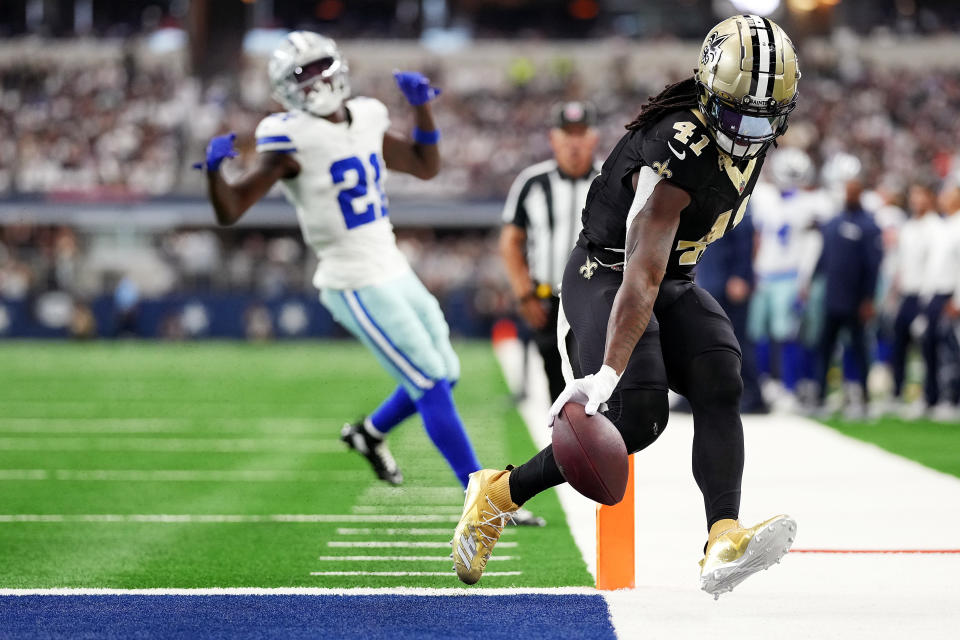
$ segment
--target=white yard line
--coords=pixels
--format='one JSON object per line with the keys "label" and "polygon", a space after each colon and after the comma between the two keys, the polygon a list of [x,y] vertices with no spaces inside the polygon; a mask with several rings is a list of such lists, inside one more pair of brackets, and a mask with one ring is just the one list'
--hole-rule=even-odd
{"label": "white yard line", "polygon": [[442,486],[406,485],[398,487],[388,486],[382,483],[372,485],[363,491],[357,499],[357,503],[368,504],[389,504],[399,502],[409,503],[414,501],[435,504],[462,504],[464,497],[464,490],[454,481],[453,485]]}
{"label": "white yard line", "polygon": [[1,418],[0,423],[0,433],[43,433],[66,434],[88,433],[95,434],[137,433],[196,433],[196,426],[185,419],[145,418],[118,419],[114,418]]}
{"label": "white yard line", "polygon": [[369,471],[253,470],[145,470],[141,469],[123,470],[86,470],[0,469],[0,481],[19,481],[23,480],[44,481],[50,480],[69,481],[140,482],[315,482],[320,483],[335,479],[339,481],[362,481],[369,478]]}
{"label": "white yard line", "polygon": [[460,515],[463,509],[461,505],[397,504],[390,504],[388,505],[355,505],[351,507],[351,512],[359,514],[367,514],[390,513],[396,512],[413,514],[418,513],[437,514]]}
{"label": "white yard line", "polygon": [[[416,571],[406,572],[398,571],[394,572],[358,571],[326,571],[324,572],[311,572],[310,575],[315,576],[360,576],[383,577],[421,577],[438,576],[448,578],[451,576],[452,571],[436,571],[432,572],[424,571]],[[498,572],[484,572],[484,577],[493,577],[516,576],[522,575],[522,571],[508,571]]]}
{"label": "white yard line", "polygon": [[[364,535],[410,536],[439,536],[448,538],[452,537],[452,531],[448,528],[368,528],[338,528],[336,532],[341,536]],[[504,531],[505,534],[516,529],[509,528]]]}
{"label": "white yard line", "polygon": [[[360,515],[338,514],[276,514],[256,515],[234,514],[0,514],[0,524],[21,523],[159,523],[170,524],[193,523],[290,523],[294,524],[327,523],[412,523],[433,522],[457,523],[458,516],[414,516],[399,514]],[[384,529],[377,529],[378,533]]]}
{"label": "white yard line", "polygon": [[0,481],[9,480],[13,481],[28,480],[45,480],[50,479],[50,474],[47,470],[27,469],[0,469]]}
{"label": "white yard line", "polygon": [[215,418],[196,417],[116,418],[86,417],[52,418],[0,418],[0,433],[63,434],[86,434],[191,433],[215,431],[220,432],[236,432],[240,435],[253,429],[270,435],[278,435],[286,433],[305,434],[316,434],[320,436],[334,436],[337,432],[336,428],[342,421],[334,417],[318,415],[310,418],[273,418],[251,417]]}
{"label": "white yard line", "polygon": [[[365,587],[343,588],[301,587],[262,588],[258,587],[240,587],[236,588],[165,588],[143,589],[87,588],[11,589],[0,589],[0,596],[98,596],[102,595],[119,596],[131,595],[146,596],[271,596],[282,595],[309,596],[367,596],[390,595],[451,597],[469,596],[496,597],[518,595],[598,595],[594,589],[581,587],[533,588],[520,587],[498,588],[451,587],[441,588],[409,587]],[[442,572],[445,577],[451,572]]]}
{"label": "white yard line", "polygon": [[[342,561],[375,562],[379,561],[400,562],[445,562],[450,563],[452,559],[448,556],[387,556],[365,555],[341,556],[333,555],[331,556],[318,556],[317,560],[324,561]],[[489,560],[510,561],[515,560],[515,556],[492,556]]]}
{"label": "white yard line", "polygon": [[[328,541],[327,546],[333,548],[444,548],[449,549],[451,546],[449,542],[407,541]],[[518,542],[504,541],[497,544],[497,548],[517,548]]]}
{"label": "white yard line", "polygon": [[344,444],[338,440],[254,438],[224,438],[220,439],[204,438],[93,438],[52,436],[48,437],[0,437],[0,451],[78,451],[172,453],[256,453],[269,452],[290,453],[342,453],[346,451]]}

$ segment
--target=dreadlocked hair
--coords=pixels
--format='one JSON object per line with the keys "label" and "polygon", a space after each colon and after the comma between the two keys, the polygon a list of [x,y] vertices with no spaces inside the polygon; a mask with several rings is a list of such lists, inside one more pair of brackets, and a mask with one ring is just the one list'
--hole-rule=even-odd
{"label": "dreadlocked hair", "polygon": [[695,79],[691,77],[679,82],[668,85],[656,96],[649,97],[647,103],[643,105],[636,119],[626,125],[626,129],[633,131],[643,129],[671,112],[698,107],[698,91]]}

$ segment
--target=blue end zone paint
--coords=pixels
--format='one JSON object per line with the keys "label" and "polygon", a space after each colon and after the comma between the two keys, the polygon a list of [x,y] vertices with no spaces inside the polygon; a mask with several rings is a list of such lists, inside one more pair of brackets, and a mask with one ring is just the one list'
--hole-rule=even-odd
{"label": "blue end zone paint", "polygon": [[350,639],[453,638],[514,639],[562,638],[566,639],[616,639],[602,595],[547,595],[525,594],[513,596],[285,596],[158,596],[136,595],[76,596],[0,596],[0,636],[22,638],[130,638],[134,637],[195,638],[251,638],[280,637],[290,639],[323,637]]}

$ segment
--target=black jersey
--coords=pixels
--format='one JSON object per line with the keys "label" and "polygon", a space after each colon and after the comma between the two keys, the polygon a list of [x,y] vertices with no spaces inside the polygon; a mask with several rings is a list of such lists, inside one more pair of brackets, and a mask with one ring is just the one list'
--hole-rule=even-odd
{"label": "black jersey", "polygon": [[601,174],[592,182],[582,214],[583,230],[577,244],[588,249],[593,257],[605,264],[623,262],[628,214],[635,197],[633,174],[642,172],[637,190],[651,191],[659,179],[665,179],[687,191],[692,199],[682,213],[664,278],[692,279],[694,268],[707,246],[741,221],[761,168],[763,156],[737,163],[717,148],[696,110],[681,110],[667,115],[642,131],[630,131],[622,138],[603,164]]}

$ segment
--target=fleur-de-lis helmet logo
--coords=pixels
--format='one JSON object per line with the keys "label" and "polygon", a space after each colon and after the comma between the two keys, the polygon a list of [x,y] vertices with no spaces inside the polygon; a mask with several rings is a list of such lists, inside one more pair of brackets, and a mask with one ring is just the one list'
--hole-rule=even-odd
{"label": "fleur-de-lis helmet logo", "polygon": [[721,51],[720,47],[732,34],[724,34],[722,35],[717,32],[713,32],[708,37],[708,39],[704,46],[701,57],[701,65],[704,66],[712,64],[718,61]]}

